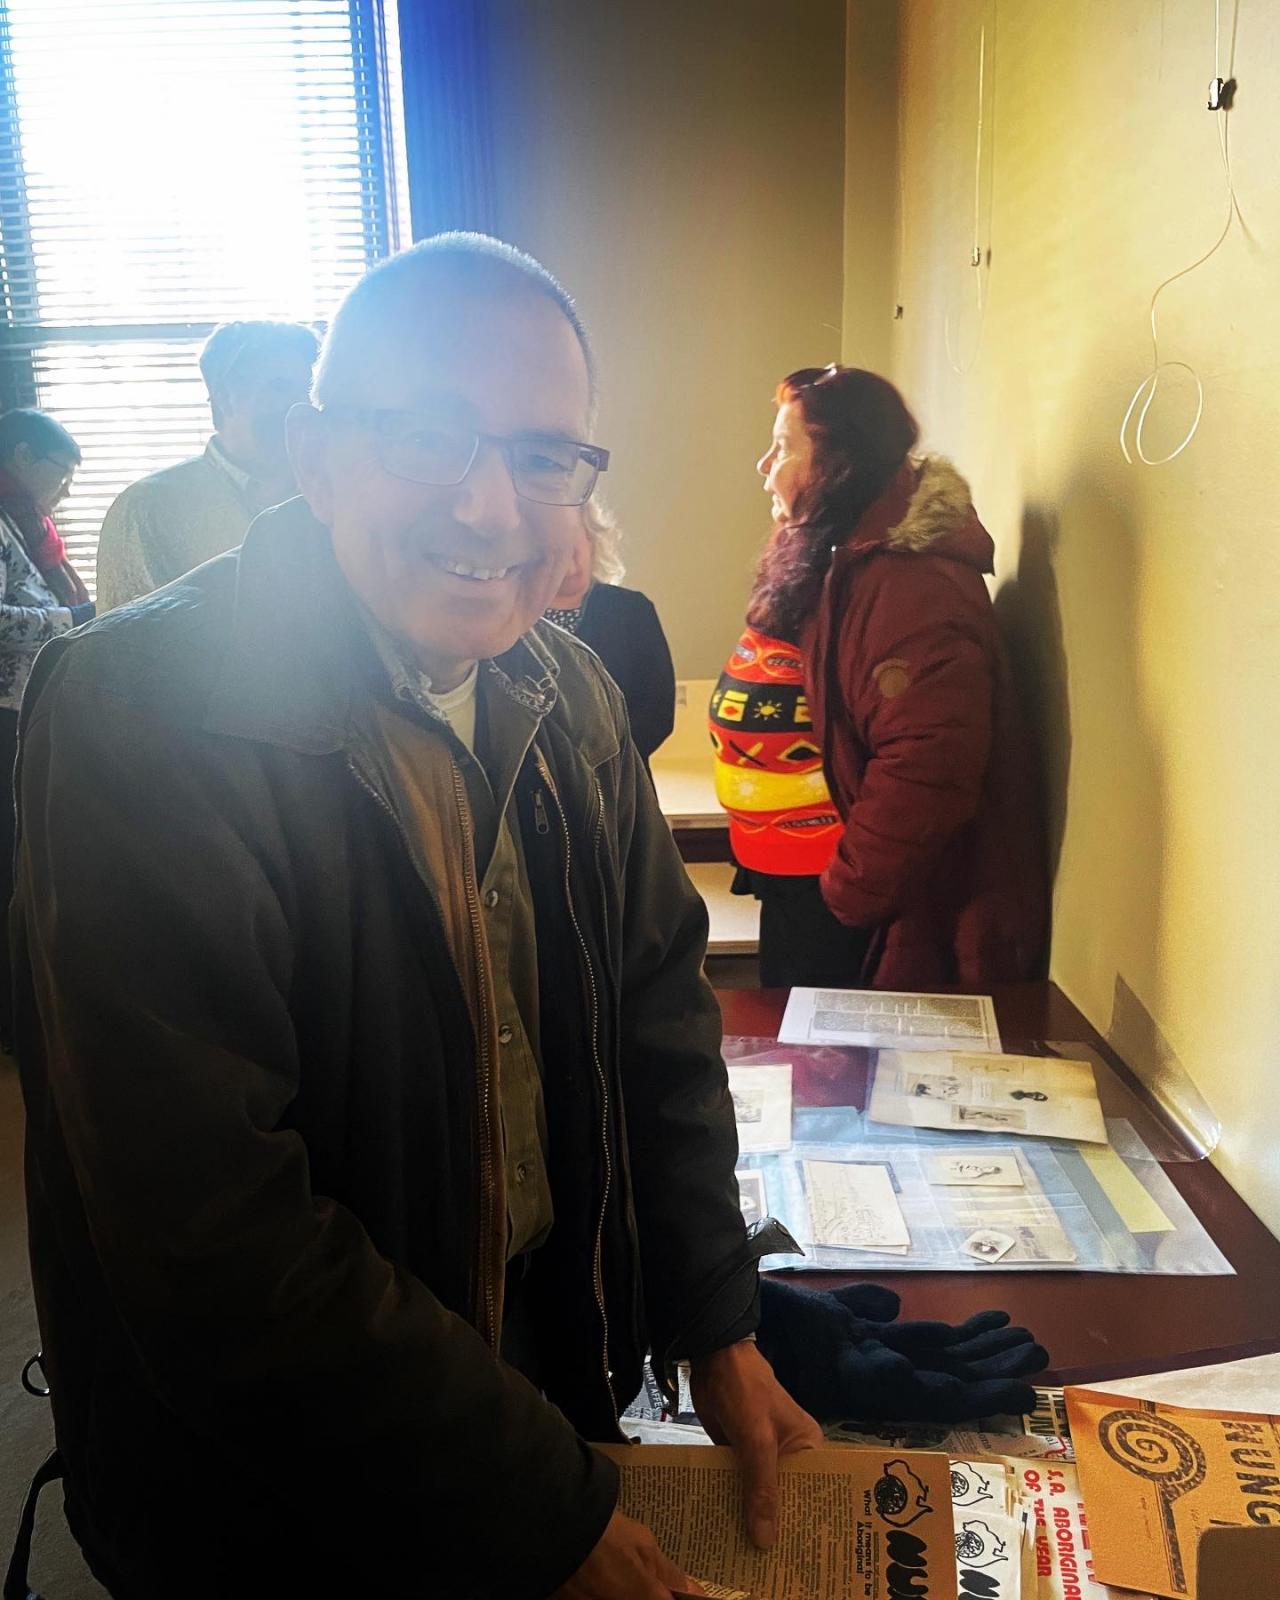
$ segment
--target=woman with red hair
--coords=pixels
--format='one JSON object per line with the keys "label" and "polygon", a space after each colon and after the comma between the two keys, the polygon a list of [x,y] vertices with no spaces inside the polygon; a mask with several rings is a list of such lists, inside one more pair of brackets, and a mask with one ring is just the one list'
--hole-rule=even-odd
{"label": "woman with red hair", "polygon": [[833,366],[795,372],[779,386],[772,443],[758,465],[773,507],[774,529],[758,569],[747,622],[760,634],[797,643],[815,740],[839,822],[832,853],[817,877],[822,902],[843,928],[862,931],[866,946],[847,984],[913,990],[1023,979],[1038,972],[1045,943],[1047,886],[1034,764],[985,580],[993,568],[994,543],[977,518],[965,480],[944,458],[912,455],[919,429],[895,387],[871,372]]}

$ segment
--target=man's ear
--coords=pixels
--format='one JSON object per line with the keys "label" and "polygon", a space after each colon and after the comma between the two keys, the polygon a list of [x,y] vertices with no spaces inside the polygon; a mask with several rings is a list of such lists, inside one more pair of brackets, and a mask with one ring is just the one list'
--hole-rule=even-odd
{"label": "man's ear", "polygon": [[21,441],[15,446],[10,459],[10,464],[24,470],[30,469],[38,459],[31,444],[26,441]]}
{"label": "man's ear", "polygon": [[289,459],[298,488],[318,520],[327,526],[331,523],[333,506],[332,485],[329,457],[329,437],[320,412],[308,402],[292,405],[286,417],[286,434]]}

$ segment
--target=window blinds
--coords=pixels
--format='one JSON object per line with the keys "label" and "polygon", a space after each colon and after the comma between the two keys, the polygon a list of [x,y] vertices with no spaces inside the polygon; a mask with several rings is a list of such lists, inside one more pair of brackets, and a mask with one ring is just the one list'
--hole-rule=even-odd
{"label": "window blinds", "polygon": [[220,321],[253,316],[323,322],[355,278],[399,242],[400,149],[393,136],[397,70],[381,0],[0,0],[0,390],[5,405],[35,404],[57,416],[82,445],[84,464],[58,518],[73,559],[90,585],[98,530],[111,499],[131,480],[202,450],[211,425],[195,358],[204,336]]}

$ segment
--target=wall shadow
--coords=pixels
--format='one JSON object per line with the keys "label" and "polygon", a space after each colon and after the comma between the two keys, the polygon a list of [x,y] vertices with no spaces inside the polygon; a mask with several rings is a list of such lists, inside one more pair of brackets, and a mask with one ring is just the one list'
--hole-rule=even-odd
{"label": "wall shadow", "polygon": [[[1041,753],[1051,860],[1054,871],[1054,969],[1143,1082],[1162,1085],[1186,1075],[1169,1073],[1150,1007],[1160,994],[1164,948],[1162,920],[1168,867],[1168,793],[1161,727],[1150,703],[1146,672],[1161,668],[1163,643],[1142,625],[1150,605],[1146,564],[1155,554],[1131,473],[1096,459],[1069,477],[1055,506],[1028,505],[1017,572],[996,597]],[[1131,1025],[1141,1015],[1152,1016],[1151,1028]],[[1132,1003],[1115,1011],[1115,997],[1121,993]],[[1110,1030],[1104,1010],[1114,1007]]]}
{"label": "wall shadow", "polygon": [[[1025,506],[1017,572],[1000,587],[995,603],[1038,752],[1054,895],[1053,965],[1102,1029],[1115,983],[1153,998],[1159,984],[1167,859],[1167,786],[1158,724],[1153,724],[1140,649],[1145,577],[1141,509],[1134,502],[1135,486],[1123,470],[1097,463],[1068,477],[1059,500]],[[1142,1035],[1124,1039],[1122,1053],[1141,1077],[1157,1067]]]}
{"label": "wall shadow", "polygon": [[1055,563],[1059,537],[1058,515],[1049,507],[1030,505],[1022,517],[1020,554],[1016,575],[1004,582],[995,599],[996,616],[1009,650],[1014,677],[1022,699],[1023,710],[1037,746],[1041,789],[1041,813],[1045,820],[1051,884],[1056,880],[1066,823],[1066,809],[1072,738],[1066,653]]}

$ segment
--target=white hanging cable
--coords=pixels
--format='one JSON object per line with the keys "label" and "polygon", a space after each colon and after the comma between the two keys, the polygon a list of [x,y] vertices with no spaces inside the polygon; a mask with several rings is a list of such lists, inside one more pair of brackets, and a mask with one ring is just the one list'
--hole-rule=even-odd
{"label": "white hanging cable", "polygon": [[[1217,131],[1226,184],[1226,215],[1219,233],[1211,246],[1192,263],[1162,281],[1152,294],[1149,310],[1152,350],[1152,364],[1149,372],[1135,390],[1124,415],[1119,432],[1120,447],[1126,462],[1132,465],[1135,459],[1147,466],[1159,466],[1171,462],[1189,446],[1198,430],[1204,411],[1204,385],[1196,369],[1182,360],[1161,359],[1157,315],[1158,301],[1165,290],[1209,261],[1226,240],[1234,217],[1240,216],[1230,160],[1229,135],[1230,95],[1221,76],[1221,0],[1215,0],[1215,56],[1214,95],[1209,107],[1218,117]],[[1197,406],[1190,426],[1176,447],[1163,456],[1152,457],[1147,454],[1144,442],[1144,427],[1157,394],[1161,372],[1181,370],[1189,374],[1195,386]],[[1131,451],[1128,438],[1129,428],[1136,412]]]}
{"label": "white hanging cable", "polygon": [[985,19],[980,32],[977,111],[974,168],[973,223],[974,256],[972,264],[977,265],[980,259],[981,215],[981,180],[985,111],[986,28]]}
{"label": "white hanging cable", "polygon": [[986,299],[986,276],[989,265],[989,253],[983,251],[981,210],[986,98],[986,74],[987,26],[984,20],[980,31],[976,131],[974,165],[972,242],[969,264],[975,275],[977,323],[972,351],[965,362],[957,360],[950,307],[944,315],[944,341],[948,360],[954,372],[963,376],[972,368],[980,348],[985,321]]}
{"label": "white hanging cable", "polygon": [[897,83],[895,160],[897,177],[898,234],[893,321],[901,321],[905,316],[904,283],[906,268],[906,235],[905,122],[903,112],[905,97],[903,77],[904,68],[900,68]]}

